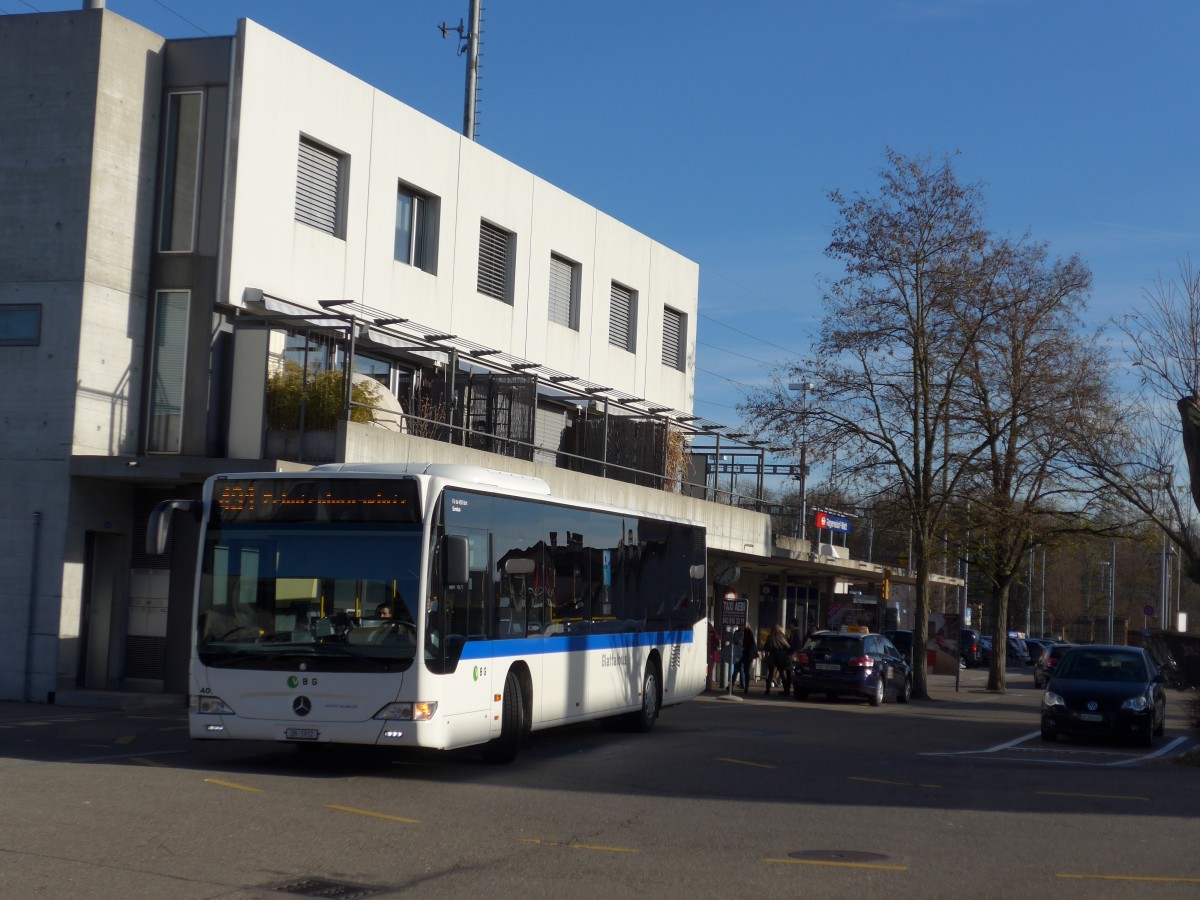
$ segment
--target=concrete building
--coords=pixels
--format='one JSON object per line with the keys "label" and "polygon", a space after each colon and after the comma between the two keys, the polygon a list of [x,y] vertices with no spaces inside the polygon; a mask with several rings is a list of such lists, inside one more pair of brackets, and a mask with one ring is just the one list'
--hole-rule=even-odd
{"label": "concrete building", "polygon": [[[706,475],[697,491],[680,492],[680,441],[720,429],[692,415],[698,265],[256,24],[242,19],[233,36],[167,41],[104,8],[75,12],[0,16],[0,375],[9,388],[0,399],[0,607],[9,625],[0,635],[0,698],[44,702],[72,689],[185,691],[195,534],[180,521],[167,559],[147,557],[142,536],[149,509],[164,496],[197,496],[204,477],[215,472],[283,469],[330,461],[466,461],[538,475],[568,496],[687,516],[708,523],[710,553],[749,576],[728,585],[759,598],[772,578],[786,603],[789,576],[812,597],[878,578],[878,568],[816,553],[810,545],[775,538],[766,514],[711,502]],[[319,381],[332,393],[332,415],[312,390]]]}

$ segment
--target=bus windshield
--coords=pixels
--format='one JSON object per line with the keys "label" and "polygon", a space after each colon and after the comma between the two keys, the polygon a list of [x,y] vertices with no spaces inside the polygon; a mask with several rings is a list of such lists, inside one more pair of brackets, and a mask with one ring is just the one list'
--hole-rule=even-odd
{"label": "bus windshield", "polygon": [[421,529],[419,524],[378,524],[264,523],[220,525],[211,522],[204,545],[196,627],[196,648],[201,661],[210,666],[269,668],[276,662],[294,668],[296,656],[311,660],[314,670],[407,670],[416,655]]}

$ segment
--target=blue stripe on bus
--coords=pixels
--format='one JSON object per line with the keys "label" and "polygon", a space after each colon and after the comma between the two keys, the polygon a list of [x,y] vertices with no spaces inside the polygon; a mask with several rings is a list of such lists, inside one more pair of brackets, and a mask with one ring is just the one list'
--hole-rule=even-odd
{"label": "blue stripe on bus", "polygon": [[464,645],[460,659],[485,659],[510,656],[530,656],[571,652],[622,649],[670,644],[691,644],[694,640],[694,632],[681,630],[635,633],[536,636],[521,638],[493,640],[468,640]]}

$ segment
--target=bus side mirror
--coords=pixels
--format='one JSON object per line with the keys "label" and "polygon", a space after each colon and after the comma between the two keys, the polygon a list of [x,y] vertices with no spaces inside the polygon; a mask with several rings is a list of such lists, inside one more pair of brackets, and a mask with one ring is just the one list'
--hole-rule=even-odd
{"label": "bus side mirror", "polygon": [[467,585],[469,579],[469,550],[468,539],[461,535],[444,535],[441,540],[442,580],[444,587]]}
{"label": "bus side mirror", "polygon": [[198,522],[201,518],[203,506],[201,501],[176,499],[163,501],[156,505],[150,515],[147,528],[146,541],[146,552],[153,556],[160,556],[164,553],[169,533],[172,513],[176,510],[189,510]]}

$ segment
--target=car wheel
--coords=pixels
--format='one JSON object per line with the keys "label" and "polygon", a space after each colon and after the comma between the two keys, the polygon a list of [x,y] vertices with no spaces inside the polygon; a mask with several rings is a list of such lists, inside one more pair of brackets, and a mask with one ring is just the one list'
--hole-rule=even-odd
{"label": "car wheel", "polygon": [[1162,736],[1165,731],[1165,708],[1163,714],[1153,731],[1154,736]]}
{"label": "car wheel", "polygon": [[873,692],[869,698],[870,705],[876,707],[880,706],[884,701],[886,685],[884,677],[881,673],[877,678],[877,682]]}
{"label": "car wheel", "polygon": [[518,753],[520,742],[525,730],[525,710],[521,685],[516,673],[510,671],[506,678],[502,700],[501,735],[484,746],[483,754],[487,762],[503,764],[512,762]]}
{"label": "car wheel", "polygon": [[911,676],[906,676],[903,687],[896,697],[897,701],[901,703],[908,703],[912,694],[912,681]]}
{"label": "car wheel", "polygon": [[649,733],[653,728],[657,720],[659,709],[658,677],[657,668],[653,661],[647,665],[644,677],[642,695],[642,705],[638,712],[634,713],[630,721],[635,732],[642,733]]}
{"label": "car wheel", "polygon": [[794,696],[797,701],[804,701],[809,698],[809,694],[808,690],[798,687],[794,687]]}
{"label": "car wheel", "polygon": [[1049,730],[1043,727],[1041,730],[1041,737],[1043,741],[1050,742],[1056,742],[1058,737],[1057,733],[1051,730]]}

